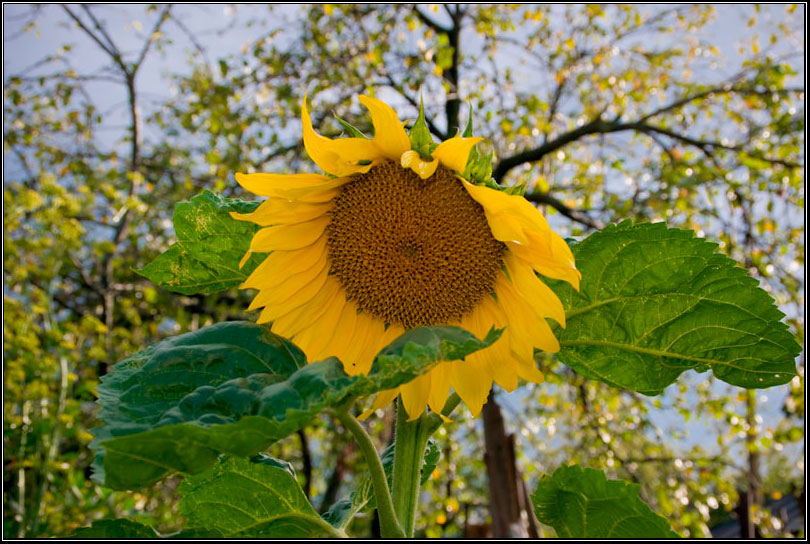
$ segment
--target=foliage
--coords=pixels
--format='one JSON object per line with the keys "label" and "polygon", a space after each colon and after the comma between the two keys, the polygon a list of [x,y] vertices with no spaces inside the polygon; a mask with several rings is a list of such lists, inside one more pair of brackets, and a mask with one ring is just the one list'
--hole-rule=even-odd
{"label": "foliage", "polygon": [[665,519],[653,513],[638,496],[638,486],[623,481],[607,480],[602,472],[592,469],[584,469],[576,465],[558,468],[552,475],[541,480],[532,500],[539,521],[553,527],[560,538],[670,538],[677,537]]}
{"label": "foliage", "polygon": [[666,228],[663,223],[634,225],[627,222],[592,235],[575,246],[574,253],[584,277],[579,292],[566,285],[558,285],[558,291],[567,309],[567,327],[560,337],[560,360],[584,376],[651,395],[659,394],[686,369],[711,370],[717,378],[740,387],[761,388],[788,383],[795,374],[795,357],[802,351],[781,320],[784,316],[774,305],[772,299],[730,259],[715,253],[716,245],[693,237],[693,232]]}
{"label": "foliage", "polygon": [[208,294],[235,287],[244,281],[262,260],[260,254],[253,255],[241,266],[234,266],[248,250],[250,241],[258,228],[254,223],[232,221],[229,212],[246,213],[254,211],[259,203],[225,199],[210,192],[206,191],[192,198],[190,202],[178,204],[175,208],[173,222],[178,240],[166,252],[137,272],[156,284],[174,292],[185,294]]}
{"label": "foliage", "polygon": [[339,535],[340,534],[313,509],[293,476],[285,469],[265,463],[253,463],[245,459],[227,458],[203,473],[186,479],[179,490],[181,497],[180,510],[187,518],[190,527],[209,532],[221,538],[237,537],[248,538],[277,537],[281,535],[290,538],[308,538]]}
{"label": "foliage", "polygon": [[349,376],[344,372],[342,363],[333,358],[307,364],[299,349],[261,326],[242,322],[226,322],[165,340],[117,364],[99,387],[102,426],[94,430],[97,446],[104,451],[97,456],[97,477],[106,485],[115,489],[135,489],[155,482],[173,471],[195,474],[209,467],[221,452],[241,456],[252,456],[304,426],[321,411],[330,407],[338,407],[355,398],[394,388],[420,375],[438,361],[459,359],[494,342],[501,333],[493,330],[483,341],[456,327],[424,327],[410,330],[381,351],[368,375]]}

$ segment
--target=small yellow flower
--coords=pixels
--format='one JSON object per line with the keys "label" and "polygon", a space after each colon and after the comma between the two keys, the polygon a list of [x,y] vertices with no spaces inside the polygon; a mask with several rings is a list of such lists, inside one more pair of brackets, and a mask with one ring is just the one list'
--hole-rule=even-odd
{"label": "small yellow flower", "polygon": [[545,318],[566,325],[562,302],[534,273],[566,281],[578,288],[580,276],[566,242],[551,230],[541,213],[524,198],[469,182],[461,177],[472,148],[481,138],[454,137],[435,147],[427,161],[411,148],[410,140],[393,109],[375,97],[359,96],[360,102],[370,111],[375,137],[328,139],[314,132],[304,99],[302,114],[304,145],[311,159],[327,174],[236,174],[236,179],[247,191],[269,198],[252,213],[231,215],[264,227],[255,234],[248,252],[271,253],[240,287],[260,290],[248,309],[263,308],[258,323],[272,322],[272,331],[294,340],[312,362],[336,355],[350,375],[368,373],[377,352],[409,328],[428,325],[456,325],[482,338],[492,327],[506,328],[501,338],[490,347],[468,356],[464,361],[443,362],[424,375],[396,389],[378,394],[372,407],[384,407],[400,394],[410,419],[418,417],[427,405],[440,412],[452,387],[477,417],[494,382],[511,392],[520,378],[539,383],[543,378],[534,361],[534,347],[555,353],[560,347]]}

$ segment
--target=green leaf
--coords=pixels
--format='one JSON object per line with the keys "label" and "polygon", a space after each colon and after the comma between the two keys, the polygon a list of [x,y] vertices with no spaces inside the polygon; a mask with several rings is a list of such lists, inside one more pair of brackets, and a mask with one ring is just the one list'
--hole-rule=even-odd
{"label": "green leaf", "polygon": [[409,132],[409,136],[412,150],[417,151],[423,160],[432,160],[431,154],[438,145],[434,141],[426,122],[423,102],[420,97],[420,107],[419,116]]}
{"label": "green leaf", "polygon": [[349,376],[343,370],[342,364],[335,358],[307,365],[301,352],[286,340],[269,332],[266,327],[244,322],[226,322],[163,341],[115,365],[99,387],[102,426],[95,429],[96,478],[110,488],[130,489],[152,484],[173,471],[198,473],[210,467],[221,452],[244,457],[253,455],[305,425],[324,409],[345,404],[355,398],[394,388],[424,373],[439,361],[459,359],[496,341],[502,331],[492,330],[483,341],[457,327],[426,327],[410,330],[379,353],[368,376]]}
{"label": "green leaf", "polygon": [[366,139],[369,139],[362,131],[355,127],[347,121],[344,120],[336,115],[335,114],[335,119],[343,126],[351,137]]}
{"label": "green leaf", "polygon": [[260,227],[254,223],[232,219],[230,212],[249,213],[255,210],[260,203],[228,199],[205,190],[190,201],[179,202],[175,207],[172,219],[178,241],[148,265],[136,272],[170,291],[185,294],[207,294],[235,287],[242,283],[265,257],[261,254],[253,254],[240,270],[239,263],[249,248],[253,236]]}
{"label": "green leaf", "polygon": [[205,472],[185,479],[178,490],[182,498],[179,504],[180,512],[187,518],[189,527],[215,531],[225,538],[311,538],[329,536],[340,536],[339,532],[321,518],[308,501],[293,475],[283,468],[265,463],[255,463],[239,458],[226,458]]}
{"label": "green leaf", "polygon": [[572,247],[582,278],[580,293],[561,282],[550,282],[567,309],[567,328],[557,333],[562,347],[558,355],[561,361],[582,375],[650,395],[659,394],[683,372],[692,368],[701,372],[711,369],[716,377],[728,383],[748,388],[762,388],[789,382],[795,374],[795,359],[801,349],[782,321],[783,316],[767,293],[732,260],[716,252],[717,245],[696,237],[692,231],[667,228],[664,223],[632,225],[629,221],[594,234]]}
{"label": "green leaf", "polygon": [[[239,396],[239,385],[257,387],[282,381],[306,364],[305,355],[292,344],[261,326],[245,322],[225,322],[187,334],[169,338],[133,355],[113,366],[98,388],[101,426],[94,429],[94,449],[103,446],[104,450],[98,452],[95,466],[96,478],[112,487],[127,488],[150,484],[164,476],[168,470],[202,471],[214,462],[219,452],[202,442],[194,442],[192,438],[170,430],[170,426],[193,408],[189,405],[206,392],[212,392],[219,386],[226,386],[218,398],[220,412],[200,413],[197,425],[210,426],[232,421],[229,412],[238,413],[248,399]],[[138,447],[138,437],[150,435],[150,431],[167,441],[161,454],[170,457],[158,463],[147,457],[156,446],[147,441]],[[246,456],[257,452],[252,443],[252,436],[233,434],[229,451]],[[173,452],[169,449],[174,439],[178,449]]]}
{"label": "green leaf", "polygon": [[464,130],[461,136],[465,138],[473,137],[473,107],[471,101],[469,104],[468,120]]}
{"label": "green leaf", "polygon": [[436,467],[440,458],[440,451],[434,439],[430,438],[428,442],[424,458],[420,482],[420,486],[425,484],[430,478],[432,473]]}
{"label": "green leaf", "polygon": [[126,519],[122,518],[118,519],[95,521],[90,527],[79,528],[70,538],[83,539],[103,539],[107,540],[118,539],[132,539],[159,538],[159,536],[151,527]]}
{"label": "green leaf", "polygon": [[654,513],[639,497],[639,485],[619,480],[608,480],[602,471],[574,466],[561,466],[553,475],[544,477],[539,483],[532,500],[537,518],[541,522],[554,528],[559,538],[677,538],[666,519]]}

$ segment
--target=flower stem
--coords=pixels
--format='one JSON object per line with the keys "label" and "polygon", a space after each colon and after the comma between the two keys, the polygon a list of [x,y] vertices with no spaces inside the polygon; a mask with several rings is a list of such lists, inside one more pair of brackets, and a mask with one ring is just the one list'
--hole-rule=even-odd
{"label": "flower stem", "polygon": [[400,524],[409,538],[414,537],[415,520],[420,484],[421,472],[425,450],[429,437],[436,428],[430,425],[430,421],[425,415],[414,421],[408,421],[408,416],[400,397],[397,402],[397,411],[393,475],[393,497],[394,507]]}
{"label": "flower stem", "polygon": [[397,518],[391,496],[386,475],[379,455],[370,437],[361,424],[350,414],[344,410],[335,410],[336,416],[347,429],[351,432],[359,446],[366,460],[374,489],[380,523],[381,534],[382,538],[402,538],[406,536]]}

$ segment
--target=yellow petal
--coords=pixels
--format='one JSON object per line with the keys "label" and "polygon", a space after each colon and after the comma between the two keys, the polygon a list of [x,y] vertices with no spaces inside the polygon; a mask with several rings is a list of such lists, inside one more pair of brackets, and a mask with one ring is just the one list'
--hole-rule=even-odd
{"label": "yellow petal", "polygon": [[508,270],[514,286],[523,298],[532,308],[539,318],[550,317],[565,328],[565,311],[561,301],[551,289],[537,277],[531,267],[508,252],[504,262]]}
{"label": "yellow petal", "polygon": [[484,138],[476,137],[470,137],[466,138],[456,136],[441,143],[432,153],[433,159],[438,159],[441,164],[451,170],[454,170],[460,173],[465,170],[471,149]]}
{"label": "yellow petal", "polygon": [[400,392],[402,396],[403,405],[408,416],[408,421],[413,421],[421,416],[425,409],[431,388],[431,375],[429,373],[420,376],[407,383],[400,386]]}
{"label": "yellow petal", "polygon": [[508,316],[509,339],[512,350],[521,357],[533,357],[533,346],[552,353],[559,351],[559,344],[546,320],[537,315],[529,304],[517,291],[510,281],[503,277],[496,279],[495,290],[497,297],[497,302],[504,314]]}
{"label": "yellow petal", "polygon": [[362,344],[362,348],[356,356],[356,361],[357,367],[362,374],[367,375],[371,368],[376,356],[382,348],[382,338],[384,334],[384,323],[379,319],[369,316],[369,332],[365,342]]}
{"label": "yellow petal", "polygon": [[383,158],[376,144],[370,140],[362,138],[342,138],[333,140],[317,134],[313,129],[310,116],[307,110],[305,96],[302,105],[302,115],[303,137],[305,148],[311,159],[324,171],[339,177],[347,176],[356,173],[367,173],[371,165],[358,165],[362,161],[372,161],[376,159]]}
{"label": "yellow petal", "polygon": [[337,332],[338,322],[345,303],[345,293],[342,289],[334,290],[331,296],[324,304],[325,310],[321,316],[315,321],[295,335],[293,339],[295,343],[307,355],[307,360],[311,362],[323,360],[336,354],[327,352],[323,348]]}
{"label": "yellow petal", "polygon": [[395,111],[381,100],[360,94],[359,100],[370,112],[375,133],[372,141],[377,145],[383,155],[387,158],[393,160],[399,159],[404,152],[410,149],[410,141]]}
{"label": "yellow petal", "polygon": [[357,306],[353,301],[345,300],[341,314],[337,326],[335,335],[330,339],[327,348],[330,354],[339,358],[343,363],[345,369],[347,360],[345,355],[348,351],[354,337],[357,318]]}
{"label": "yellow petal", "polygon": [[318,277],[328,274],[326,251],[316,261],[306,268],[289,275],[276,275],[269,279],[259,280],[265,283],[248,308],[249,311],[266,306],[276,306],[284,303],[295,297],[311,295],[315,286],[320,287],[324,280]]}
{"label": "yellow petal", "polygon": [[362,421],[366,419],[377,410],[385,408],[394,401],[399,393],[399,388],[383,391],[377,393],[371,407],[360,415],[358,419]]}
{"label": "yellow petal", "polygon": [[427,373],[430,375],[430,383],[429,394],[427,400],[428,404],[435,413],[441,414],[449,394],[452,379],[450,365],[446,363],[440,363]]}
{"label": "yellow petal", "polygon": [[521,358],[515,357],[515,360],[518,364],[518,372],[521,378],[529,382],[536,383],[544,383],[544,375],[537,367],[537,366],[532,353],[532,358]]}
{"label": "yellow petal", "polygon": [[266,227],[258,231],[254,236],[251,242],[250,249],[255,252],[267,253],[273,251],[299,249],[315,243],[323,234],[331,219],[327,216],[303,223],[288,225],[281,225]]}
{"label": "yellow petal", "polygon": [[438,159],[435,159],[431,162],[427,162],[422,159],[418,152],[411,150],[402,153],[400,161],[403,168],[411,168],[422,179],[426,179],[434,174],[439,164]]}
{"label": "yellow petal", "polygon": [[373,319],[366,312],[360,312],[356,314],[356,321],[352,333],[350,345],[341,358],[345,372],[350,375],[364,374],[363,370],[358,364],[358,357],[365,348],[366,343],[369,341],[369,335]]}
{"label": "yellow petal", "polygon": [[266,289],[260,292],[252,305],[265,306],[259,318],[260,323],[271,321],[285,315],[309,302],[314,295],[320,290],[327,281],[329,268],[325,265],[313,279],[295,291],[291,290],[277,291],[273,289]]}
{"label": "yellow petal", "polygon": [[345,293],[340,291],[330,304],[317,327],[311,327],[314,334],[310,337],[303,337],[304,332],[296,338],[296,342],[307,355],[309,361],[318,361],[334,356],[340,358],[334,347],[334,339],[344,336],[346,331],[342,327],[340,321],[345,305]]}
{"label": "yellow petal", "polygon": [[297,202],[279,198],[270,198],[262,203],[258,208],[251,213],[242,214],[235,212],[230,213],[231,217],[238,220],[249,221],[262,226],[299,223],[309,221],[325,215],[332,207],[332,203],[315,203]]}
{"label": "yellow petal", "polygon": [[317,322],[326,310],[327,303],[342,286],[334,279],[329,276],[323,285],[308,301],[284,315],[275,319],[272,326],[271,330],[277,334],[287,337],[293,337],[306,328]]}
{"label": "yellow petal", "polygon": [[450,365],[451,369],[453,387],[472,413],[473,417],[477,417],[486,401],[493,382],[486,372],[486,362],[480,358],[468,357],[467,360],[444,363]]}
{"label": "yellow petal", "polygon": [[514,390],[517,385],[517,370],[513,363],[509,341],[509,335],[510,331],[507,320],[495,302],[491,297],[485,297],[479,304],[475,311],[462,323],[462,327],[476,334],[479,338],[483,338],[492,327],[504,329],[499,339],[488,348],[470,354],[466,359],[476,362],[480,359],[486,366],[489,376],[502,387],[508,391]]}
{"label": "yellow petal", "polygon": [[276,251],[266,257],[239,288],[243,289],[253,288],[262,290],[271,288],[276,289],[283,283],[295,280],[294,276],[310,268],[320,259],[326,257],[326,237],[324,236],[313,244],[302,249],[287,251]]}
{"label": "yellow petal", "polygon": [[573,256],[565,240],[554,232],[546,240],[550,241],[550,245],[535,239],[533,233],[528,233],[529,244],[507,243],[510,251],[517,257],[526,262],[535,270],[544,276],[565,281],[572,285],[575,289],[579,290],[579,284],[582,274],[576,269]]}
{"label": "yellow petal", "polygon": [[235,173],[235,179],[243,188],[252,193],[261,196],[272,196],[281,197],[288,193],[297,191],[302,192],[327,188],[333,185],[333,180],[326,176],[318,174],[287,174],[255,173],[251,174]]}
{"label": "yellow petal", "polygon": [[471,196],[482,205],[493,235],[496,239],[507,242],[514,241],[523,244],[531,243],[527,233],[534,233],[539,236],[535,239],[550,248],[550,237],[553,233],[547,221],[535,206],[521,196],[508,194],[498,190],[483,186],[473,185],[463,180],[463,184]]}

